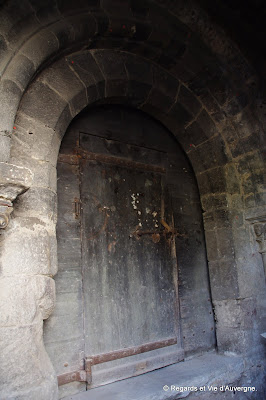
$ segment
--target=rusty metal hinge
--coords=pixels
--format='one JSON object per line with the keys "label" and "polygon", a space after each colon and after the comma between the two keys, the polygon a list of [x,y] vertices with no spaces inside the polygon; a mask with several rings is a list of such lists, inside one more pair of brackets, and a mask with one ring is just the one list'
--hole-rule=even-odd
{"label": "rusty metal hinge", "polygon": [[80,218],[81,208],[81,204],[80,199],[76,198],[74,200],[74,211],[75,219],[76,219]]}
{"label": "rusty metal hinge", "polygon": [[83,382],[92,383],[92,366],[95,365],[135,355],[170,346],[177,344],[177,337],[172,337],[174,338],[170,338],[158,341],[145,343],[141,345],[112,351],[107,353],[103,353],[91,356],[83,359],[82,364],[85,368],[80,370],[66,373],[57,377],[59,386],[72,382],[76,381]]}
{"label": "rusty metal hinge", "polygon": [[91,364],[92,364],[90,359],[85,359],[87,360],[83,360],[84,366],[85,364],[85,369],[78,370],[65,373],[61,375],[57,376],[58,382],[58,386],[61,386],[68,383],[75,382],[86,382],[91,385],[92,379]]}

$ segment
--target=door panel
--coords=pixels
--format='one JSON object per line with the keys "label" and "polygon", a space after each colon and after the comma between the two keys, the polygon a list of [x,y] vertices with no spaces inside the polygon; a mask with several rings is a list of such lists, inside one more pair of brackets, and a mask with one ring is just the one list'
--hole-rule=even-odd
{"label": "door panel", "polygon": [[108,144],[108,159],[91,155],[95,149],[101,154],[106,154],[106,139],[96,138],[97,144],[93,144],[95,139],[89,136],[81,135],[80,142],[81,159],[80,171],[82,246],[83,284],[85,310],[84,315],[85,355],[89,358],[98,354],[108,353],[127,348],[135,348],[144,344],[172,339],[173,345],[92,366],[92,387],[135,375],[179,361],[184,356],[181,348],[178,321],[177,280],[177,269],[173,234],[168,232],[173,220],[170,198],[164,183],[163,165],[166,161],[160,152],[129,146],[125,143],[120,146],[127,147],[127,159],[132,161],[121,165],[119,155],[120,143],[116,142],[114,148]]}

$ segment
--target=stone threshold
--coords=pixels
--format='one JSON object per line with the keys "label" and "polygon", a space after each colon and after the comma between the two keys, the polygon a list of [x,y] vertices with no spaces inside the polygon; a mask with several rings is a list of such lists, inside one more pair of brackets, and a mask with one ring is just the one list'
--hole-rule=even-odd
{"label": "stone threshold", "polygon": [[[206,353],[206,354],[144,374],[139,376],[126,379],[71,396],[66,397],[62,400],[155,400],[171,400],[184,398],[193,392],[197,395],[200,395],[199,388],[205,386],[205,391],[202,392],[202,399],[209,392],[208,387],[213,386],[218,387],[232,384],[240,378],[244,368],[242,358],[235,356],[231,356],[219,355],[215,353]],[[190,387],[190,390],[180,392],[176,389],[181,387],[183,388]],[[197,392],[191,387],[198,388]]]}

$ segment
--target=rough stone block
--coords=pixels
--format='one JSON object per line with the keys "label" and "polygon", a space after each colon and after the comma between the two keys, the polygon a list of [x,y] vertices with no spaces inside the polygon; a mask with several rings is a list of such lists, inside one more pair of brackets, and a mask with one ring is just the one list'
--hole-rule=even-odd
{"label": "rough stone block", "polygon": [[100,94],[104,94],[104,90],[98,93],[101,87],[101,83],[105,81],[105,77],[97,64],[94,58],[90,52],[84,53],[77,53],[71,56],[67,57],[68,63],[72,65],[73,68],[80,78],[86,87],[91,89],[88,93],[88,98],[90,102],[96,101]]}
{"label": "rough stone block", "polygon": [[240,297],[242,298],[249,297],[253,296],[258,293],[265,293],[266,291],[265,278],[265,274],[261,255],[257,251],[246,257],[241,259],[237,259],[236,263],[237,267],[238,281]]}
{"label": "rough stone block", "polygon": [[220,229],[225,228],[232,228],[231,216],[231,212],[227,208],[225,209],[216,209],[214,212],[215,224],[216,228]]}
{"label": "rough stone block", "polygon": [[21,90],[15,82],[8,80],[2,79],[0,86],[0,97],[1,111],[0,132],[12,132],[13,128],[14,121],[17,110],[22,94]]}
{"label": "rough stone block", "polygon": [[204,91],[204,88],[203,88],[199,96],[201,101],[205,107],[212,116],[213,119],[215,114],[222,114],[220,106],[216,100],[214,98],[207,88]]}
{"label": "rough stone block", "polygon": [[[73,115],[71,115],[70,108],[68,104],[67,104],[60,114],[56,115],[58,116],[57,124],[56,122],[55,128],[56,134],[61,138],[63,137],[67,129],[73,118]],[[72,111],[76,113],[83,110],[76,109]],[[54,137],[55,140],[58,140],[56,139],[58,138]],[[55,149],[58,151],[58,148]]]}
{"label": "rough stone block", "polygon": [[226,260],[222,261],[221,260],[213,262],[209,262],[209,268],[211,289],[213,300],[217,300],[232,299],[236,298],[239,294],[238,284],[237,279],[237,270],[235,261],[231,259]]}
{"label": "rough stone block", "polygon": [[78,0],[74,3],[70,0],[57,0],[57,6],[61,14],[65,15],[73,13],[73,11],[79,10],[83,10],[83,11],[87,8],[88,4],[89,3],[85,0]]}
{"label": "rough stone block", "polygon": [[25,90],[32,77],[36,70],[34,65],[32,61],[27,58],[26,56],[19,54],[18,53],[12,60],[7,69],[5,74],[5,78],[10,80],[16,83],[21,90]]}
{"label": "rough stone block", "polygon": [[[259,334],[256,327],[258,318],[257,302],[256,299],[251,297],[252,298],[232,300],[234,299],[219,301],[214,300],[215,311],[217,326],[217,333],[218,347],[224,351],[232,351],[243,354],[248,353],[252,353],[252,347],[258,339]],[[257,338],[254,338],[254,333]]]}
{"label": "rough stone block", "polygon": [[37,188],[33,187],[25,193],[20,196],[17,200],[15,208],[14,216],[18,216],[35,217],[44,221],[46,221],[50,224],[56,222],[57,206],[57,201],[56,194],[50,190],[45,188]]}
{"label": "rough stone block", "polygon": [[222,107],[228,100],[230,100],[233,96],[233,91],[231,87],[230,86],[230,82],[228,78],[224,76],[220,75],[219,77],[217,76],[208,82],[208,86],[209,90],[213,96]]}
{"label": "rough stone block", "polygon": [[243,175],[241,181],[243,190],[245,194],[254,193],[258,192],[258,188],[262,187],[264,188],[265,183],[264,179],[265,179],[264,173],[265,175],[265,169],[261,170],[257,170],[253,173],[251,172]]}
{"label": "rough stone block", "polygon": [[152,69],[149,63],[143,62],[138,59],[138,58],[128,54],[124,57],[124,64],[129,80],[131,80],[144,83],[150,86],[151,87],[153,82],[152,75]]}
{"label": "rough stone block", "polygon": [[255,151],[259,149],[263,146],[265,146],[261,140],[259,135],[256,133],[254,133],[249,136],[236,140],[230,145],[230,149],[234,158],[238,157],[248,152]]}
{"label": "rough stone block", "polygon": [[193,121],[190,125],[186,127],[185,131],[184,136],[182,139],[182,143],[186,151],[187,151],[192,147],[197,146],[209,139],[208,138],[206,134],[201,128],[196,121]]}
{"label": "rough stone block", "polygon": [[57,248],[55,233],[48,232],[43,222],[35,218],[30,218],[26,219],[16,218],[11,222],[6,236],[2,246],[1,263],[2,261],[2,271],[3,275],[14,275],[18,274],[33,275],[39,275],[37,274],[52,276],[56,274],[57,270],[57,257],[56,246]]}
{"label": "rough stone block", "polygon": [[23,0],[18,4],[13,1],[6,3],[2,9],[0,20],[1,31],[5,33],[6,40],[11,44],[13,48],[21,45],[25,40],[31,33],[33,31],[40,28],[40,25],[29,2],[27,0]]}
{"label": "rough stone block", "polygon": [[153,86],[160,90],[163,93],[168,97],[172,99],[172,104],[176,100],[177,92],[178,94],[179,84],[179,80],[175,78],[170,74],[168,73],[163,69],[156,66],[153,66],[152,70],[153,72]]}
{"label": "rough stone block", "polygon": [[233,258],[235,253],[234,250],[234,246],[232,230],[229,228],[221,228],[223,229],[218,229],[216,233],[217,239],[217,245],[219,257],[219,260],[225,260],[223,259]]}
{"label": "rough stone block", "polygon": [[88,12],[86,13],[80,13],[77,17],[74,13],[74,15],[65,16],[65,19],[71,24],[76,43],[84,41],[84,37],[85,39],[85,43],[87,42],[88,38],[93,38],[96,34],[97,36],[97,23],[95,18]]}
{"label": "rough stone block", "polygon": [[237,173],[237,172],[236,168],[234,164],[228,164],[225,168],[225,172],[227,180],[226,181],[227,192],[230,194],[240,193],[239,176]]}
{"label": "rough stone block", "polygon": [[[33,164],[35,159],[43,161],[48,161],[55,165],[56,165],[57,157],[61,141],[60,132],[57,132],[46,124],[41,122],[36,118],[32,118],[26,115],[22,112],[18,112],[15,123],[16,125],[16,129],[13,133],[12,140],[11,156],[14,160],[23,159],[23,162],[30,165],[31,160],[33,157]],[[56,118],[61,118],[58,114]]]}
{"label": "rough stone block", "polygon": [[255,193],[255,200],[257,207],[265,206],[266,204],[266,191],[264,190],[265,191],[261,191],[257,193]]}
{"label": "rough stone block", "polygon": [[227,117],[237,116],[237,114],[241,113],[244,107],[245,107],[248,105],[249,101],[248,95],[243,92],[238,94],[225,104],[224,104],[222,108]]}
{"label": "rough stone block", "polygon": [[132,23],[129,22],[129,28],[131,24],[132,34],[132,38],[133,38],[137,41],[144,41],[149,40],[152,31],[152,27],[151,24],[147,21],[132,21]]}
{"label": "rough stone block", "polygon": [[121,99],[119,98],[125,98],[125,100],[127,100],[126,98],[128,91],[127,80],[119,80],[121,79],[115,80],[108,80],[107,78],[105,85],[105,97],[108,98],[112,99],[112,98],[116,99],[115,98]]}
{"label": "rough stone block", "polygon": [[28,40],[22,46],[20,50],[21,54],[25,55],[28,59],[32,61],[36,69],[46,60],[49,58],[59,50],[59,44],[57,39],[55,35],[51,32],[49,28],[36,34]]}
{"label": "rough stone block", "polygon": [[64,98],[70,105],[71,114],[74,116],[87,105],[86,90],[83,83],[77,77],[66,60],[63,59],[55,63],[42,74],[42,81],[47,84]]}
{"label": "rough stone block", "polygon": [[173,65],[169,72],[178,79],[182,82],[186,84],[188,84],[194,77],[194,73],[187,68],[187,65],[184,64],[183,60],[179,60]]}
{"label": "rough stone block", "polygon": [[197,118],[197,122],[200,127],[207,137],[210,138],[216,133],[217,133],[217,128],[214,122],[210,116],[207,112],[207,111],[203,109]]}
{"label": "rough stone block", "polygon": [[32,184],[33,178],[33,174],[31,170],[27,168],[18,166],[11,164],[1,162],[0,165],[1,176],[0,181],[0,196],[12,201],[16,198],[18,194],[27,190]]}
{"label": "rough stone block", "polygon": [[51,363],[45,350],[43,343],[43,335],[42,322],[38,321],[37,323],[18,327],[13,326],[0,328],[0,334],[1,338],[0,345],[0,369],[1,382],[0,389],[0,398],[8,400],[16,399],[21,400],[48,400],[57,400],[58,396],[58,392],[57,379]]}
{"label": "rough stone block", "polygon": [[205,172],[197,174],[197,178],[200,194],[203,195],[214,193],[225,193],[226,191],[226,185],[225,172],[223,167],[216,167],[218,168],[213,168]]}
{"label": "rough stone block", "polygon": [[250,226],[240,226],[235,225],[233,228],[234,239],[235,253],[237,259],[239,258],[243,258],[247,257],[247,259],[253,255],[255,250],[254,248],[254,244],[252,248],[252,239],[256,239],[255,238],[250,236],[249,227]]}
{"label": "rough stone block", "polygon": [[187,46],[186,45],[186,44],[178,39],[174,38],[170,38],[169,43],[161,49],[161,54],[158,60],[158,64],[164,68],[168,70],[169,70],[175,65],[177,60],[182,59],[182,57],[186,51]]}
{"label": "rough stone block", "polygon": [[1,277],[1,302],[0,306],[1,310],[1,326],[11,327],[12,326],[28,325],[33,323],[40,324],[42,320],[48,318],[54,308],[55,298],[55,285],[53,279],[51,278],[39,275],[37,276],[18,275],[16,276]]}
{"label": "rough stone block", "polygon": [[161,110],[159,111],[167,113],[173,104],[174,100],[172,98],[165,95],[156,88],[153,87],[150,92],[147,100],[148,104],[155,108]]}
{"label": "rough stone block", "polygon": [[125,81],[127,80],[127,76],[124,63],[125,58],[121,55],[117,57],[117,53],[107,50],[92,50],[92,54],[104,76],[105,76],[107,80],[120,80]]}
{"label": "rough stone block", "polygon": [[140,106],[147,101],[148,96],[150,92],[151,88],[150,84],[148,84],[142,83],[138,81],[133,81],[131,80],[127,82],[128,94],[128,95],[130,99],[130,103],[134,106],[138,107]]}
{"label": "rough stone block", "polygon": [[[188,155],[190,159],[194,169],[196,173],[205,171],[211,168],[225,165],[227,161],[227,156],[225,148],[224,142],[220,136],[214,136],[214,137],[204,142],[199,144],[196,149],[193,145],[196,144],[192,137],[188,137],[186,143],[188,149]],[[194,138],[196,134],[196,142],[197,140],[197,135],[200,130],[194,133]],[[185,132],[192,133],[189,129]],[[204,133],[203,135],[203,141],[204,139]]]}
{"label": "rough stone block", "polygon": [[11,135],[12,134],[7,131],[3,131],[5,132],[0,132],[0,162],[7,162],[9,159],[10,153]]}
{"label": "rough stone block", "polygon": [[47,25],[47,24],[55,21],[56,20],[61,19],[59,18],[63,16],[59,13],[57,6],[57,1],[55,0],[46,0],[45,3],[40,3],[40,1],[38,0],[28,0],[35,11],[35,14],[37,18],[41,23],[43,25]]}
{"label": "rough stone block", "polygon": [[178,99],[181,104],[190,112],[195,116],[196,116],[202,107],[201,103],[198,100],[194,94],[187,88],[183,85],[182,85],[179,90]]}
{"label": "rough stone block", "polygon": [[116,0],[112,1],[108,0],[102,0],[101,3],[101,7],[106,11],[109,16],[113,15],[117,16],[117,14],[122,14],[124,18],[132,16],[131,15],[130,5],[130,1],[128,0]]}
{"label": "rough stone block", "polygon": [[[57,174],[56,168],[54,165],[54,159],[51,164],[51,162],[44,160],[40,160],[30,157],[27,151],[27,149],[23,149],[21,145],[21,147],[16,147],[16,149],[12,148],[12,156],[10,160],[11,162],[15,162],[17,166],[25,167],[33,171],[32,186],[46,188],[56,192],[57,182],[56,176]],[[56,149],[56,145],[54,145],[53,148],[54,152]],[[49,155],[52,156],[52,159],[54,158],[52,154]],[[55,163],[56,165],[56,158]]]}
{"label": "rough stone block", "polygon": [[172,117],[171,116],[175,118],[176,124],[179,128],[183,129],[185,125],[187,125],[193,118],[192,114],[185,109],[179,102],[176,102],[171,108],[168,113],[169,116]]}
{"label": "rough stone block", "polygon": [[71,45],[74,41],[75,39],[73,29],[73,28],[68,20],[62,19],[64,20],[59,21],[55,24],[50,25],[49,27],[50,29],[56,37],[59,44],[59,48],[62,49],[62,48],[66,48]]}
{"label": "rough stone block", "polygon": [[22,112],[34,120],[39,120],[43,124],[50,128],[55,129],[56,125],[58,121],[58,117],[62,114],[64,110],[68,103],[54,91],[46,85],[39,81],[37,81],[28,89],[26,94],[23,98],[20,108]]}
{"label": "rough stone block", "polygon": [[146,17],[144,18],[148,17],[150,8],[148,4],[144,3],[141,1],[136,1],[138,2],[131,3],[131,11],[133,15],[134,16],[138,17],[141,16],[141,18]]}
{"label": "rough stone block", "polygon": [[[0,66],[1,73],[2,71],[2,67],[3,69],[6,64],[7,60],[8,46],[6,41],[3,35],[0,34],[0,60],[1,58],[0,64],[1,68]],[[1,74],[2,76],[2,73]]]}
{"label": "rough stone block", "polygon": [[212,195],[201,196],[201,202],[203,210],[206,211],[215,210],[213,209],[221,208],[223,209],[228,207],[228,199],[227,194],[223,193],[220,194]]}
{"label": "rough stone block", "polygon": [[238,158],[236,165],[237,170],[240,175],[248,174],[249,173],[258,169],[262,169],[263,165],[263,156],[259,149],[255,152],[250,153],[252,154],[245,154],[242,156]]}

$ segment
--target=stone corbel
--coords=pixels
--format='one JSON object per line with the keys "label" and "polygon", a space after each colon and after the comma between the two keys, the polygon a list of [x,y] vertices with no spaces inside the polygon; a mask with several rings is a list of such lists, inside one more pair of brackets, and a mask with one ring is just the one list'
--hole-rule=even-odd
{"label": "stone corbel", "polygon": [[260,215],[255,217],[246,218],[252,225],[256,240],[259,245],[259,251],[262,256],[263,263],[265,274],[266,277],[266,213],[265,215],[264,213]]}
{"label": "stone corbel", "polygon": [[30,170],[26,168],[17,166],[10,164],[1,162],[0,165],[0,229],[5,229],[8,225],[11,214],[13,210],[13,203],[17,196],[23,193],[28,190],[32,183],[32,174]]}
{"label": "stone corbel", "polygon": [[266,253],[266,222],[260,222],[262,223],[258,223],[254,224],[254,231],[256,236],[256,240],[259,244],[260,250],[258,251],[262,254]]}

